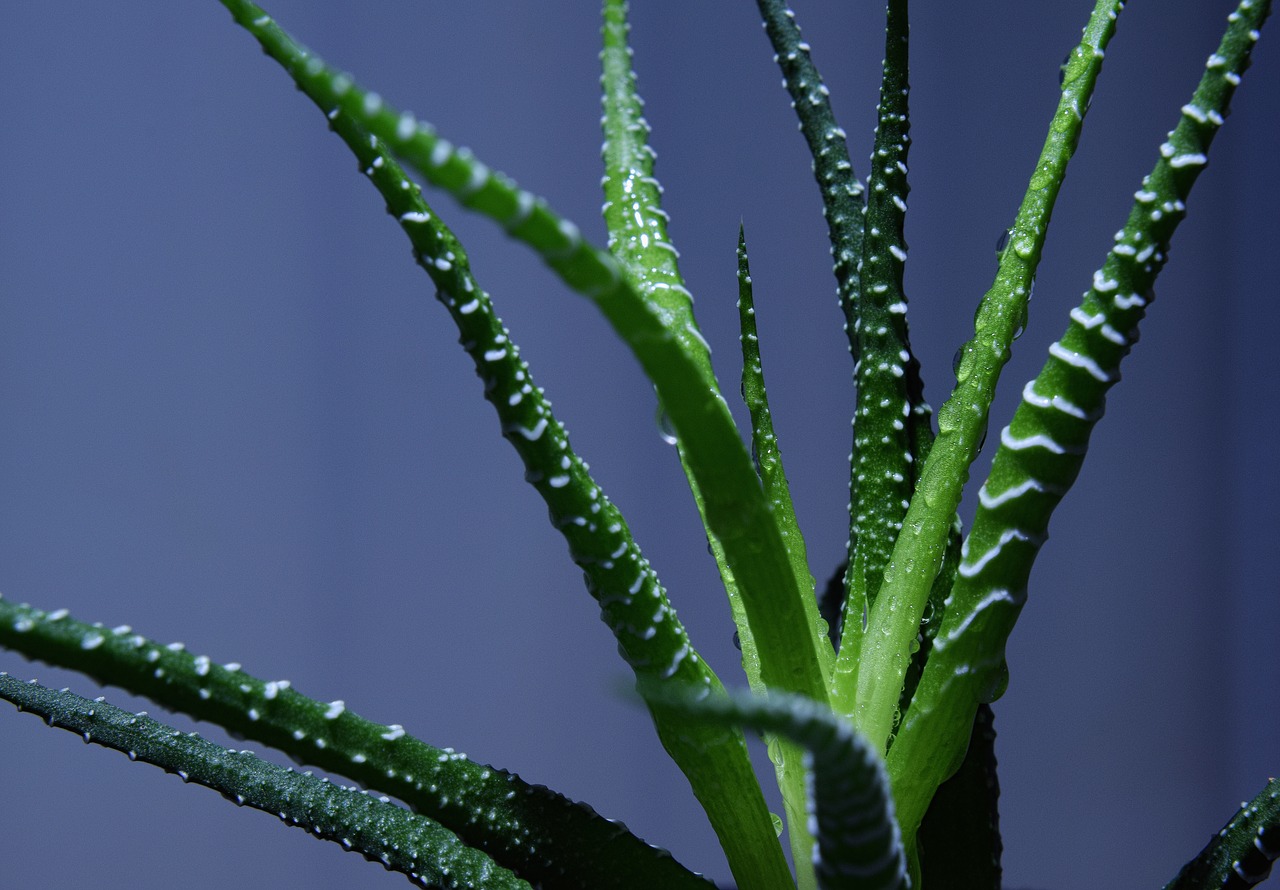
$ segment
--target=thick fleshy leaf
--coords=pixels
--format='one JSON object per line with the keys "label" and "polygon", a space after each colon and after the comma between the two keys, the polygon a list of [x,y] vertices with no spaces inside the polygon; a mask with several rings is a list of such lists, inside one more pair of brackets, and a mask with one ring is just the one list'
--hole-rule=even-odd
{"label": "thick fleshy leaf", "polygon": [[709,349],[699,330],[693,312],[693,300],[679,269],[678,254],[668,230],[668,215],[661,207],[662,188],[654,172],[656,154],[649,145],[650,126],[642,113],[643,102],[637,92],[636,77],[631,61],[626,3],[621,0],[604,0],[601,61],[602,114],[604,175],[602,183],[605,199],[602,212],[609,234],[609,248],[645,301],[663,316],[667,328],[710,370]]}
{"label": "thick fleshy leaf", "polygon": [[186,781],[212,788],[234,803],[277,815],[284,823],[301,828],[318,838],[337,843],[406,876],[423,887],[464,890],[529,890],[529,884],[464,842],[437,822],[355,788],[339,786],[321,778],[263,761],[247,750],[228,749],[153,720],[144,713],[132,714],[99,699],[92,701],[64,690],[56,691],[0,672],[0,697],[45,719],[48,725],[80,734],[85,741],[126,753],[130,759],[156,765]]}
{"label": "thick fleshy leaf", "polygon": [[[910,144],[908,106],[908,21],[906,0],[890,0],[887,10],[885,54],[876,133],[864,221],[861,263],[861,292],[856,319],[859,348],[857,370],[857,409],[854,421],[851,521],[854,545],[851,565],[857,570],[847,574],[846,609],[858,615],[873,604],[914,488],[917,472],[906,368],[909,361],[903,276],[907,249],[903,231],[907,196],[907,157]],[[846,636],[840,643],[846,659],[858,659],[862,624],[845,620]]]}
{"label": "thick fleshy leaf", "polygon": [[[743,367],[741,382],[742,395],[751,419],[752,455],[764,490],[783,536],[789,559],[801,588],[812,590],[815,582],[809,568],[806,546],[796,516],[769,405],[755,313],[755,303],[744,229],[740,228],[737,252],[738,266],[738,306]],[[744,640],[744,658],[748,649]],[[748,678],[752,680],[752,672],[748,670]]]}
{"label": "thick fleshy leaf", "polygon": [[801,133],[813,158],[813,172],[821,193],[841,305],[846,317],[846,331],[856,362],[858,355],[856,315],[860,289],[859,264],[862,252],[864,196],[865,188],[855,174],[847,144],[847,134],[839,125],[830,104],[829,92],[811,55],[811,48],[803,38],[794,13],[784,0],[757,0],[757,6],[798,119]]}
{"label": "thick fleshy leaf", "polygon": [[[678,267],[678,254],[668,234],[667,215],[661,206],[661,187],[654,174],[654,153],[648,141],[650,126],[643,116],[628,38],[627,4],[622,0],[603,0],[602,96],[604,137],[604,214],[611,249],[647,300],[663,314],[676,338],[701,338],[693,321],[692,300]],[[748,681],[760,686],[763,682],[825,700],[833,653],[822,626],[808,570],[793,572],[788,585],[765,587],[755,569],[744,575],[744,566],[757,560],[747,553],[756,546],[746,538],[723,539],[708,509],[707,496],[699,479],[699,454],[677,427],[676,445],[725,586],[744,649],[746,669],[760,671]],[[793,858],[806,863],[811,842],[803,818],[804,790],[798,750],[784,740],[775,745],[774,757],[786,813]],[[790,601],[796,605],[810,636],[779,645],[783,635],[797,634],[802,628],[795,625],[782,635],[762,617],[774,607],[768,600]],[[799,530],[785,525],[785,517],[771,509],[770,522],[793,570],[796,565],[793,549]],[[690,342],[688,353],[705,364],[705,374],[713,379],[709,351]],[[776,506],[766,484],[764,492],[770,506]],[[821,690],[816,692],[810,682],[818,678]],[[667,411],[660,391],[660,411]],[[752,487],[757,490],[760,482],[752,478]]]}

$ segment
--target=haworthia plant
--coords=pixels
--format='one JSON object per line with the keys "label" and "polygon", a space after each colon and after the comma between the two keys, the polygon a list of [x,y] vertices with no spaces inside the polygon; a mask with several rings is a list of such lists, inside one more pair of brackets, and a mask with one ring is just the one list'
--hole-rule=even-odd
{"label": "haworthia plant", "polygon": [[[1150,302],[1171,241],[1270,10],[1269,0],[1241,0],[1089,288],[1001,436],[967,536],[957,519],[962,490],[986,432],[997,380],[1023,327],[1053,211],[1124,2],[1097,0],[1064,70],[1044,146],[955,369],[956,383],[933,427],[907,325],[906,239],[909,66],[907,0],[887,0],[881,86],[866,185],[859,181],[815,56],[786,3],[756,0],[813,163],[852,360],[849,536],[830,628],[824,619],[778,441],[788,432],[770,410],[756,309],[796,297],[753,285],[744,226],[738,232],[737,277],[745,430],[736,425],[694,310],[655,168],[655,133],[642,113],[625,1],[603,0],[602,59],[604,243],[597,245],[550,204],[306,49],[249,0],[219,0],[321,111],[403,232],[483,384],[484,392],[646,701],[657,735],[705,811],[738,887],[753,890],[871,890],[916,887],[998,890],[1002,876],[992,709],[1009,680],[1004,653],[1052,514],[1081,469],[1090,435]],[[554,792],[330,703],[133,632],[0,598],[0,646],[142,696],[355,782],[352,789],[205,741],[146,717],[0,673],[0,697],[61,727],[306,828],[430,887],[708,888],[711,882],[621,826]],[[502,320],[465,247],[423,192],[435,188],[501,227],[598,308],[653,384],[728,598],[750,696],[726,691],[684,625],[620,510],[593,477]],[[1166,888],[1250,887],[1266,878],[1280,848],[1280,799],[1273,779]],[[765,734],[786,821],[776,825],[748,755],[746,730]]]}

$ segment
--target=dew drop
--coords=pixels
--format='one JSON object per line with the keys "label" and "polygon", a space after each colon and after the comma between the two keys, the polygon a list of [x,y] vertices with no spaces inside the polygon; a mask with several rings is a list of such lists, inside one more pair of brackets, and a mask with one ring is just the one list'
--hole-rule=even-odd
{"label": "dew drop", "polygon": [[[1016,340],[1023,335],[1027,328],[1027,304],[1024,302],[1020,307],[1016,309],[1017,315],[1013,329],[1013,339]],[[1035,283],[1032,281],[1031,289],[1035,289]],[[1029,294],[1027,299],[1030,299]]]}
{"label": "dew drop", "polygon": [[782,767],[785,763],[785,756],[778,738],[774,737],[769,740],[766,746],[766,750],[770,761],[777,767]]}
{"label": "dew drop", "polygon": [[940,435],[949,435],[955,432],[957,426],[955,420],[954,411],[949,410],[950,406],[948,402],[940,410],[937,415],[938,430]]}
{"label": "dew drop", "polygon": [[1003,229],[997,240],[995,248],[996,249],[997,259],[1002,254],[1006,247],[1013,230],[1008,229]]}
{"label": "dew drop", "polygon": [[927,625],[934,619],[935,607],[933,599],[929,599],[926,603],[922,612],[921,621],[921,625]]}
{"label": "dew drop", "polygon": [[784,824],[782,818],[777,814],[770,812],[770,816],[773,824],[776,835],[780,837],[782,835],[784,828]]}
{"label": "dew drop", "polygon": [[678,440],[674,426],[669,417],[659,404],[656,410],[655,416],[660,435],[662,439],[666,444],[673,445],[677,444]]}

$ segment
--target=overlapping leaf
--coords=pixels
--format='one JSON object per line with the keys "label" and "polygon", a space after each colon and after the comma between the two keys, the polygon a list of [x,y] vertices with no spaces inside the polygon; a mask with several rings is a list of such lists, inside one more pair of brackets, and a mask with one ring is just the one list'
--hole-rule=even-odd
{"label": "overlapping leaf", "polygon": [[[639,678],[719,688],[719,680],[693,648],[652,568],[640,553],[620,513],[590,476],[585,462],[570,448],[568,437],[483,290],[473,278],[465,251],[449,229],[440,221],[379,140],[341,112],[331,118],[334,129],[347,144],[412,243],[419,263],[432,279],[485,386],[485,396],[497,411],[504,433],[526,465],[526,478],[545,499],[553,524],[561,532],[624,656]],[[655,714],[655,726],[665,747],[684,772],[717,833],[742,886],[774,886],[787,873],[758,783],[754,778],[741,734],[687,726]]]}
{"label": "overlapping leaf", "polygon": [[[1016,333],[1025,321],[1026,305],[1054,204],[1076,143],[1107,43],[1112,35],[1121,0],[1098,0],[1073,58],[1044,147],[1014,223],[1010,249],[1003,252],[995,282],[982,301],[975,320],[975,335],[963,348],[955,389],[938,414],[938,435],[926,461],[876,601],[869,612],[865,640],[855,672],[838,676],[838,682],[853,686],[854,722],[874,744],[886,748],[910,658],[910,642],[918,633],[923,610],[943,560],[949,532],[969,470],[984,433],[994,389]],[[970,722],[959,732],[959,745],[968,738]]]}
{"label": "overlapping leaf", "polygon": [[512,234],[530,244],[569,285],[593,300],[653,381],[664,409],[677,434],[704,505],[705,518],[740,586],[761,652],[762,669],[771,685],[822,699],[826,697],[823,663],[831,660],[807,594],[797,590],[780,534],[702,347],[691,346],[689,327],[641,295],[634,279],[608,253],[587,245],[576,228],[512,182],[437,136],[430,127],[391,109],[378,95],[363,90],[298,45],[257,6],[245,0],[222,0],[236,20],[259,40],[267,54],[281,63],[299,86],[326,114],[344,113],[432,183],[450,191],[464,203],[502,222]]}
{"label": "overlapping leaf", "polygon": [[80,734],[85,741],[124,752],[130,759],[152,764],[191,782],[214,789],[234,803],[271,813],[323,840],[335,842],[410,878],[424,887],[457,890],[529,890],[531,885],[464,842],[437,822],[380,798],[261,760],[248,751],[223,748],[192,733],[184,733],[156,721],[142,713],[131,714],[100,699],[92,701],[66,691],[56,691],[0,673],[0,697],[45,719],[48,725]]}
{"label": "overlapping leaf", "polygon": [[[814,861],[818,887],[824,890],[905,890],[909,884],[902,840],[894,813],[893,797],[879,754],[847,722],[819,704],[803,698],[772,693],[767,699],[745,694],[677,697],[654,691],[659,706],[675,708],[708,720],[746,726],[789,736],[810,751],[812,815],[816,823]],[[642,693],[652,694],[642,685]]]}
{"label": "overlapping leaf", "polygon": [[288,681],[264,681],[244,671],[238,664],[220,664],[205,656],[191,654],[181,643],[161,644],[122,626],[110,629],[77,621],[64,610],[46,612],[0,598],[0,645],[34,659],[67,668],[146,697],[169,710],[183,712],[282,751],[301,763],[308,763],[392,795],[456,833],[464,842],[529,880],[551,887],[642,889],[654,885],[706,890],[707,883],[684,869],[666,853],[639,840],[618,823],[600,817],[588,807],[497,768],[470,761],[465,755],[423,743],[400,726],[379,724],[360,717],[341,702],[319,702],[297,692]]}
{"label": "overlapping leaf", "polygon": [[[1138,325],[1153,297],[1154,280],[1165,264],[1171,236],[1185,215],[1189,190],[1207,162],[1207,153],[1269,10],[1269,0],[1244,0],[1232,15],[1219,48],[1209,59],[1202,79],[1134,199],[1130,214],[1062,338],[1050,346],[1048,360],[1039,375],[1029,384],[994,457],[941,628],[910,711],[904,719],[888,760],[905,830],[912,831],[939,782],[957,767],[976,707],[1001,695],[1007,682],[1003,645],[1024,603],[1032,562],[1046,535],[1049,518],[1080,469],[1093,426],[1102,415],[1106,393],[1119,378],[1119,364],[1137,338]],[[1065,91],[1086,75],[1087,59],[1067,65]],[[1013,254],[1019,250],[1019,230],[1015,228]]]}

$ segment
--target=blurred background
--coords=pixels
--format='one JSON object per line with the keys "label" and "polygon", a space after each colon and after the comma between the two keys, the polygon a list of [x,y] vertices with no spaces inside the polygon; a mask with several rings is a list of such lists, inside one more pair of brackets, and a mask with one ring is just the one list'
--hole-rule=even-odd
{"label": "blurred background", "polygon": [[[216,3],[12,4],[0,33],[5,131],[0,157],[0,594],[171,641],[357,711],[584,800],[718,881],[730,879],[712,832],[641,710],[616,694],[625,666],[495,419],[407,243],[322,117]],[[1276,408],[1278,34],[1265,35],[1178,236],[1144,332],[1033,573],[1030,600],[1009,646],[1010,690],[996,706],[1008,888],[1160,887],[1280,765],[1280,605],[1271,550],[1279,536]],[[636,61],[676,244],[726,392],[738,390],[734,244],[740,219],[749,237],[763,356],[784,456],[819,584],[843,558],[852,388],[816,187],[753,3],[654,1],[632,10]],[[599,241],[598,10],[590,3],[277,0],[268,11],[307,45],[537,193]],[[1012,219],[1057,98],[1058,64],[1080,35],[1090,4],[993,0],[979,4],[921,4],[914,18],[908,290],[912,339],[935,407],[952,385],[951,359],[994,272],[996,239]],[[0,706],[0,884],[9,887],[395,887],[404,880],[282,825]],[[742,685],[727,608],[675,455],[655,425],[653,392],[591,304],[566,290],[530,253],[441,195],[437,201],[597,479],[624,512],[698,647],[728,685]],[[1135,4],[1121,19],[1049,237],[1030,316],[992,415],[999,430],[1092,276],[1224,26],[1227,0]],[[795,8],[865,176],[883,44],[880,4],[798,0]],[[0,670],[101,695],[90,681],[0,652]],[[146,706],[113,689],[111,701]]]}

